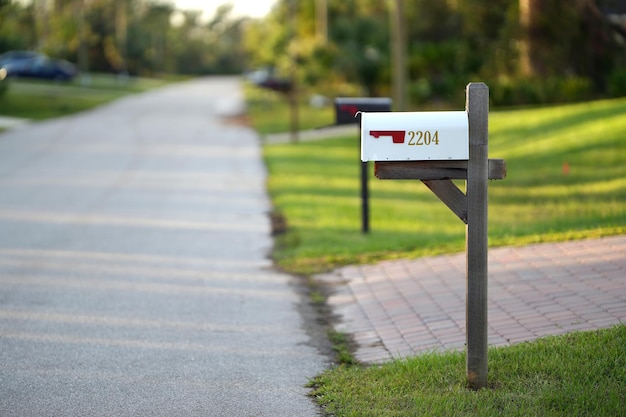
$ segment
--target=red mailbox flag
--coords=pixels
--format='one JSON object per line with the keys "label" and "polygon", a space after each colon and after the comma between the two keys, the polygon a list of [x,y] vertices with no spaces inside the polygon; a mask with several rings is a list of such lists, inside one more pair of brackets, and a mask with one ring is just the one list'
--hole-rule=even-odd
{"label": "red mailbox flag", "polygon": [[371,136],[377,139],[381,137],[388,137],[388,136],[392,137],[393,143],[401,144],[405,142],[406,131],[384,130],[374,130],[369,132],[370,136]]}

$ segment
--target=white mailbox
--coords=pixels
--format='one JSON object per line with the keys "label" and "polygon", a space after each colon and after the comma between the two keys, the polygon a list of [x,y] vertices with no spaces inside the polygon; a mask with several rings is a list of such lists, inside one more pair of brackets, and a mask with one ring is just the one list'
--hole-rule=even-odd
{"label": "white mailbox", "polygon": [[452,111],[448,112],[361,112],[361,161],[393,161],[416,160],[469,160],[469,143],[468,116],[465,111]]}

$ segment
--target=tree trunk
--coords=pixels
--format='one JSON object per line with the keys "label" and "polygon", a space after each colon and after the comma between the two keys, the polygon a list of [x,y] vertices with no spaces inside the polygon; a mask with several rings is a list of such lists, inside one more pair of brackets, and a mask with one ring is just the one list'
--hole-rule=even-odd
{"label": "tree trunk", "polygon": [[406,34],[405,29],[403,0],[390,0],[390,6],[392,53],[393,57],[392,62],[392,77],[393,103],[394,110],[399,111],[407,111],[407,72],[406,53],[407,55]]}
{"label": "tree trunk", "polygon": [[538,76],[545,75],[546,71],[546,66],[541,56],[543,39],[542,32],[542,8],[543,0],[519,0],[519,6],[520,26],[522,30],[522,37],[520,45],[520,69],[522,74],[526,76]]}

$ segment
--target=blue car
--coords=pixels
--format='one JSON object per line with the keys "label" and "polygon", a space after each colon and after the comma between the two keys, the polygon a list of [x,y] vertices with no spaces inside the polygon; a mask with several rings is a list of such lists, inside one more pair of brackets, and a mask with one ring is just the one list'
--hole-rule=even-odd
{"label": "blue car", "polygon": [[78,74],[77,66],[65,60],[51,58],[43,54],[30,51],[11,51],[0,55],[0,68],[5,68],[7,77],[21,77],[68,81],[74,79]]}
{"label": "blue car", "polygon": [[37,52],[31,51],[8,51],[0,55],[0,67],[11,64],[11,65],[16,64],[24,63],[28,61],[36,58],[43,55]]}

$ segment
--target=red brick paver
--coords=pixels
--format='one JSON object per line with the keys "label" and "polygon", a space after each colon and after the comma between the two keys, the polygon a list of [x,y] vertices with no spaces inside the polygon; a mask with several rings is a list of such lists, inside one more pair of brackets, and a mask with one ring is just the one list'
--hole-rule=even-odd
{"label": "red brick paver", "polygon": [[[601,239],[489,249],[489,346],[500,346],[578,330],[599,329],[626,322],[626,235]],[[465,253],[437,257],[383,262],[375,265],[346,267],[316,278],[335,287],[328,301],[340,319],[336,329],[352,335],[359,346],[356,352],[356,359],[368,363],[376,363],[429,351],[465,349]]]}

